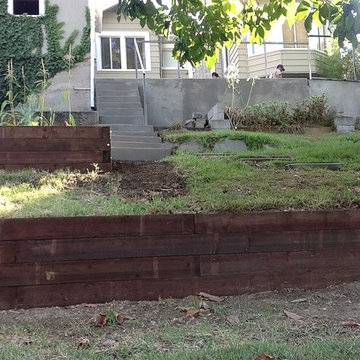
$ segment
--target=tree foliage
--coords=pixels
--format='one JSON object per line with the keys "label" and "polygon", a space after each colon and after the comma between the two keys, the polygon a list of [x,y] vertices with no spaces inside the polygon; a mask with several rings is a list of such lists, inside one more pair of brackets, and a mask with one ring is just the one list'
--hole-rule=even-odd
{"label": "tree foliage", "polygon": [[360,7],[359,0],[302,0],[299,4],[294,0],[263,0],[258,2],[254,0],[171,0],[171,5],[167,6],[160,0],[156,0],[156,4],[151,0],[119,0],[117,11],[119,21],[122,16],[132,19],[138,18],[142,27],[146,26],[156,33],[166,36],[170,33],[176,37],[173,55],[182,63],[188,61],[194,65],[205,58],[209,66],[213,65],[217,57],[219,49],[225,44],[228,48],[234,40],[238,44],[247,33],[251,42],[261,43],[266,37],[273,24],[282,17],[286,17],[290,27],[297,21],[304,20],[306,30],[310,32],[313,22],[318,26],[326,25],[331,27],[333,36],[338,39],[340,47],[347,40],[357,47],[358,42],[357,36],[360,32]]}
{"label": "tree foliage", "polygon": [[[320,64],[320,72],[323,76],[331,78],[335,78],[351,80],[354,79],[354,69],[356,73],[356,78],[360,80],[360,47],[354,48],[354,55],[352,47],[348,47],[346,46],[342,49],[340,49],[338,43],[333,40],[331,44],[330,48],[327,49],[327,57],[324,58]],[[354,68],[354,62],[355,64],[355,69]]]}

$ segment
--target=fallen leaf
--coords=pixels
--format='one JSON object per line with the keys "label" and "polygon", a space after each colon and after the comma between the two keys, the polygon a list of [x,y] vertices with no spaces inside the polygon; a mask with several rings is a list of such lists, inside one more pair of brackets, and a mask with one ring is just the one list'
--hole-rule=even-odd
{"label": "fallen leaf", "polygon": [[146,210],[143,214],[144,215],[153,215],[157,214],[158,210],[157,208],[150,208]]}
{"label": "fallen leaf", "polygon": [[158,328],[157,326],[153,325],[154,326],[150,326],[150,330],[156,333],[157,333],[159,329]]}
{"label": "fallen leaf", "polygon": [[230,325],[232,325],[238,323],[239,319],[238,317],[234,315],[231,315],[226,317],[226,322]]}
{"label": "fallen leaf", "polygon": [[183,324],[184,322],[184,320],[180,318],[173,318],[172,322],[179,324]]}
{"label": "fallen leaf", "polygon": [[129,320],[129,318],[119,315],[116,315],[116,323],[120,325],[124,323],[125,320]]}
{"label": "fallen leaf", "polygon": [[291,303],[301,303],[309,301],[305,298],[300,298],[298,299],[292,300]]}
{"label": "fallen leaf", "polygon": [[264,353],[262,354],[255,358],[257,359],[254,360],[280,360],[279,358],[268,355]]}
{"label": "fallen leaf", "polygon": [[348,320],[350,321],[344,321],[342,322],[342,326],[347,327],[356,327],[360,326],[360,324],[357,322],[353,320]]}
{"label": "fallen leaf", "polygon": [[120,344],[116,341],[108,339],[109,340],[105,340],[101,345],[103,347],[114,347]]}
{"label": "fallen leaf", "polygon": [[94,308],[98,305],[96,304],[83,304],[84,307],[89,308]]}
{"label": "fallen leaf", "polygon": [[217,302],[221,302],[225,300],[224,299],[220,297],[213,295],[203,292],[200,292],[198,295],[211,301]]}
{"label": "fallen leaf", "polygon": [[304,323],[303,318],[300,316],[292,312],[285,310],[284,311],[285,315],[290,318],[298,322],[303,323]]}
{"label": "fallen leaf", "polygon": [[85,338],[83,340],[82,338],[79,342],[78,340],[77,347],[77,349],[81,348],[85,348],[90,346],[90,342],[89,339]]}
{"label": "fallen leaf", "polygon": [[34,342],[30,339],[22,339],[21,341],[21,345],[26,345],[26,346],[34,344],[32,343]]}
{"label": "fallen leaf", "polygon": [[190,309],[192,308],[182,307],[176,307],[175,310],[182,312],[186,312]]}
{"label": "fallen leaf", "polygon": [[186,316],[189,317],[198,317],[200,314],[200,309],[188,309],[186,312]]}
{"label": "fallen leaf", "polygon": [[95,327],[102,327],[106,325],[107,321],[107,316],[104,314],[97,314],[92,317],[90,321]]}

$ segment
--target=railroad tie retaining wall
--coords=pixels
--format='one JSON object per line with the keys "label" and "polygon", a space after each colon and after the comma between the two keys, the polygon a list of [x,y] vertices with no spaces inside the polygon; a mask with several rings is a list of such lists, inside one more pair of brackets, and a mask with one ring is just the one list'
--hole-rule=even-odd
{"label": "railroad tie retaining wall", "polygon": [[104,302],[116,299],[143,300],[170,297],[182,297],[203,291],[219,295],[228,295],[285,288],[317,288],[340,282],[360,280],[360,210],[345,211],[295,212],[267,212],[261,213],[132,216],[22,219],[0,219],[0,309],[76,304],[84,302]]}
{"label": "railroad tie retaining wall", "polygon": [[110,127],[82,126],[0,126],[0,169],[9,170],[17,170],[25,168],[32,168],[52,171],[58,169],[66,168],[75,169],[83,171],[95,169],[93,164],[96,164],[100,170],[107,171],[111,171],[110,144]]}

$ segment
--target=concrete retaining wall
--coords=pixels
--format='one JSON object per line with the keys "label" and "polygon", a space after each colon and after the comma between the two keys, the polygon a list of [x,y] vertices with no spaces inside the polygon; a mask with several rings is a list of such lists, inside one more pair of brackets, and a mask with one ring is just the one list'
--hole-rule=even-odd
{"label": "concrete retaining wall", "polygon": [[[232,91],[224,79],[181,79],[158,80],[152,79],[147,81],[149,123],[157,127],[167,127],[191,118],[193,111],[200,112],[205,115],[218,101],[226,106],[232,104]],[[325,94],[328,99],[330,108],[337,112],[341,112],[355,118],[360,115],[360,102],[356,100],[360,98],[360,82],[353,82],[322,80],[292,79],[258,79],[255,83],[250,96],[250,104],[272,101],[294,103],[303,101],[311,96]],[[236,86],[234,97],[235,105],[242,107],[247,103],[251,89],[251,81],[241,80]]]}
{"label": "concrete retaining wall", "polygon": [[[204,115],[217,103],[222,103],[226,106],[232,104],[232,89],[228,87],[226,79],[148,79],[146,83],[149,124],[158,127],[167,127],[191,118],[194,112],[200,112]],[[302,101],[314,95],[320,95],[324,93],[328,98],[330,109],[355,118],[360,115],[360,88],[360,82],[348,81],[293,79],[257,79],[251,92],[251,90],[251,81],[242,80],[237,84],[234,94],[234,105],[243,107],[247,102],[250,94],[250,104],[272,101],[294,103]],[[72,81],[73,89],[71,111],[90,111],[89,64],[85,62],[72,70]],[[67,104],[61,100],[63,91],[68,88],[68,74],[64,72],[52,79],[52,84],[47,91],[45,104],[57,112],[67,111]],[[142,79],[119,79],[118,81],[128,85],[132,82],[142,96]]]}

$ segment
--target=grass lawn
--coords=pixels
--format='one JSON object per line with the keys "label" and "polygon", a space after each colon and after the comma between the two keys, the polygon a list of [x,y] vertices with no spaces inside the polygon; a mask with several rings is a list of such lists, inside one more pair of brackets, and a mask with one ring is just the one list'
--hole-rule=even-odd
{"label": "grass lawn", "polygon": [[[227,211],[231,212],[273,210],[312,209],[333,209],[358,207],[360,200],[360,133],[344,134],[329,134],[317,136],[271,134],[234,131],[198,132],[183,131],[163,134],[168,140],[181,142],[194,137],[210,148],[216,139],[227,137],[234,139],[242,139],[251,150],[224,156],[202,156],[180,152],[165,159],[169,166],[163,170],[155,181],[151,176],[162,163],[154,163],[139,175],[137,189],[142,191],[131,194],[125,191],[125,176],[121,170],[108,174],[100,174],[95,171],[85,174],[63,171],[52,174],[30,170],[11,173],[0,171],[0,217],[78,216],[85,215],[104,215],[158,213],[218,212]],[[343,164],[341,170],[337,171],[322,169],[305,169],[287,170],[286,164],[296,162],[335,162]],[[170,184],[161,184],[166,174],[172,172],[178,177]],[[270,161],[251,161],[251,157],[264,157],[275,158]],[[156,189],[147,189],[146,182],[157,183]],[[182,188],[182,191],[165,192],[170,188]]]}
{"label": "grass lawn", "polygon": [[[230,297],[226,297],[222,303],[216,303],[193,296],[178,300],[174,299],[138,302],[120,301],[103,304],[84,304],[62,308],[55,307],[24,310],[0,311],[0,360],[48,360],[52,359],[73,360],[101,360],[124,359],[159,360],[254,360],[261,354],[265,353],[273,357],[261,360],[279,359],[284,360],[343,360],[360,358],[360,327],[356,325],[360,317],[360,310],[358,303],[360,292],[360,282],[313,291],[288,290]],[[104,327],[95,327],[91,319],[99,313],[107,315],[108,321]],[[195,317],[179,310],[203,308],[202,316]],[[301,317],[300,322],[285,315],[284,310],[289,311]],[[121,325],[114,321],[115,314],[127,318]],[[78,347],[81,341],[89,345],[85,347]]]}
{"label": "grass lawn", "polygon": [[[333,360],[360,359],[360,309],[359,305],[360,286],[358,282],[315,291],[287,290],[230,297],[226,297],[223,302],[216,303],[193,296],[178,300],[174,299],[138,302],[120,301],[104,304],[85,304],[59,308],[0,311],[0,360],[102,360],[123,359],[156,360],[255,360],[260,354],[267,353],[260,360]],[[161,162],[129,166],[130,170],[120,164],[113,173],[102,174],[95,171],[84,174],[67,171],[51,173],[28,170],[13,173],[0,171],[0,217],[29,217],[200,212],[356,208],[360,202],[360,133],[313,136],[287,135],[235,132],[182,132],[163,135],[179,143],[191,137],[199,138],[210,150],[216,138],[228,137],[242,139],[251,150],[242,153],[219,156],[201,156],[179,152]],[[287,170],[286,164],[292,162],[338,162],[343,165],[340,171],[306,169]],[[103,327],[95,327],[92,318],[99,314],[105,314],[109,320]],[[253,161],[250,157],[273,157],[268,161]],[[117,314],[127,319],[122,324],[116,323]],[[289,317],[284,310],[300,316],[300,320]]]}

